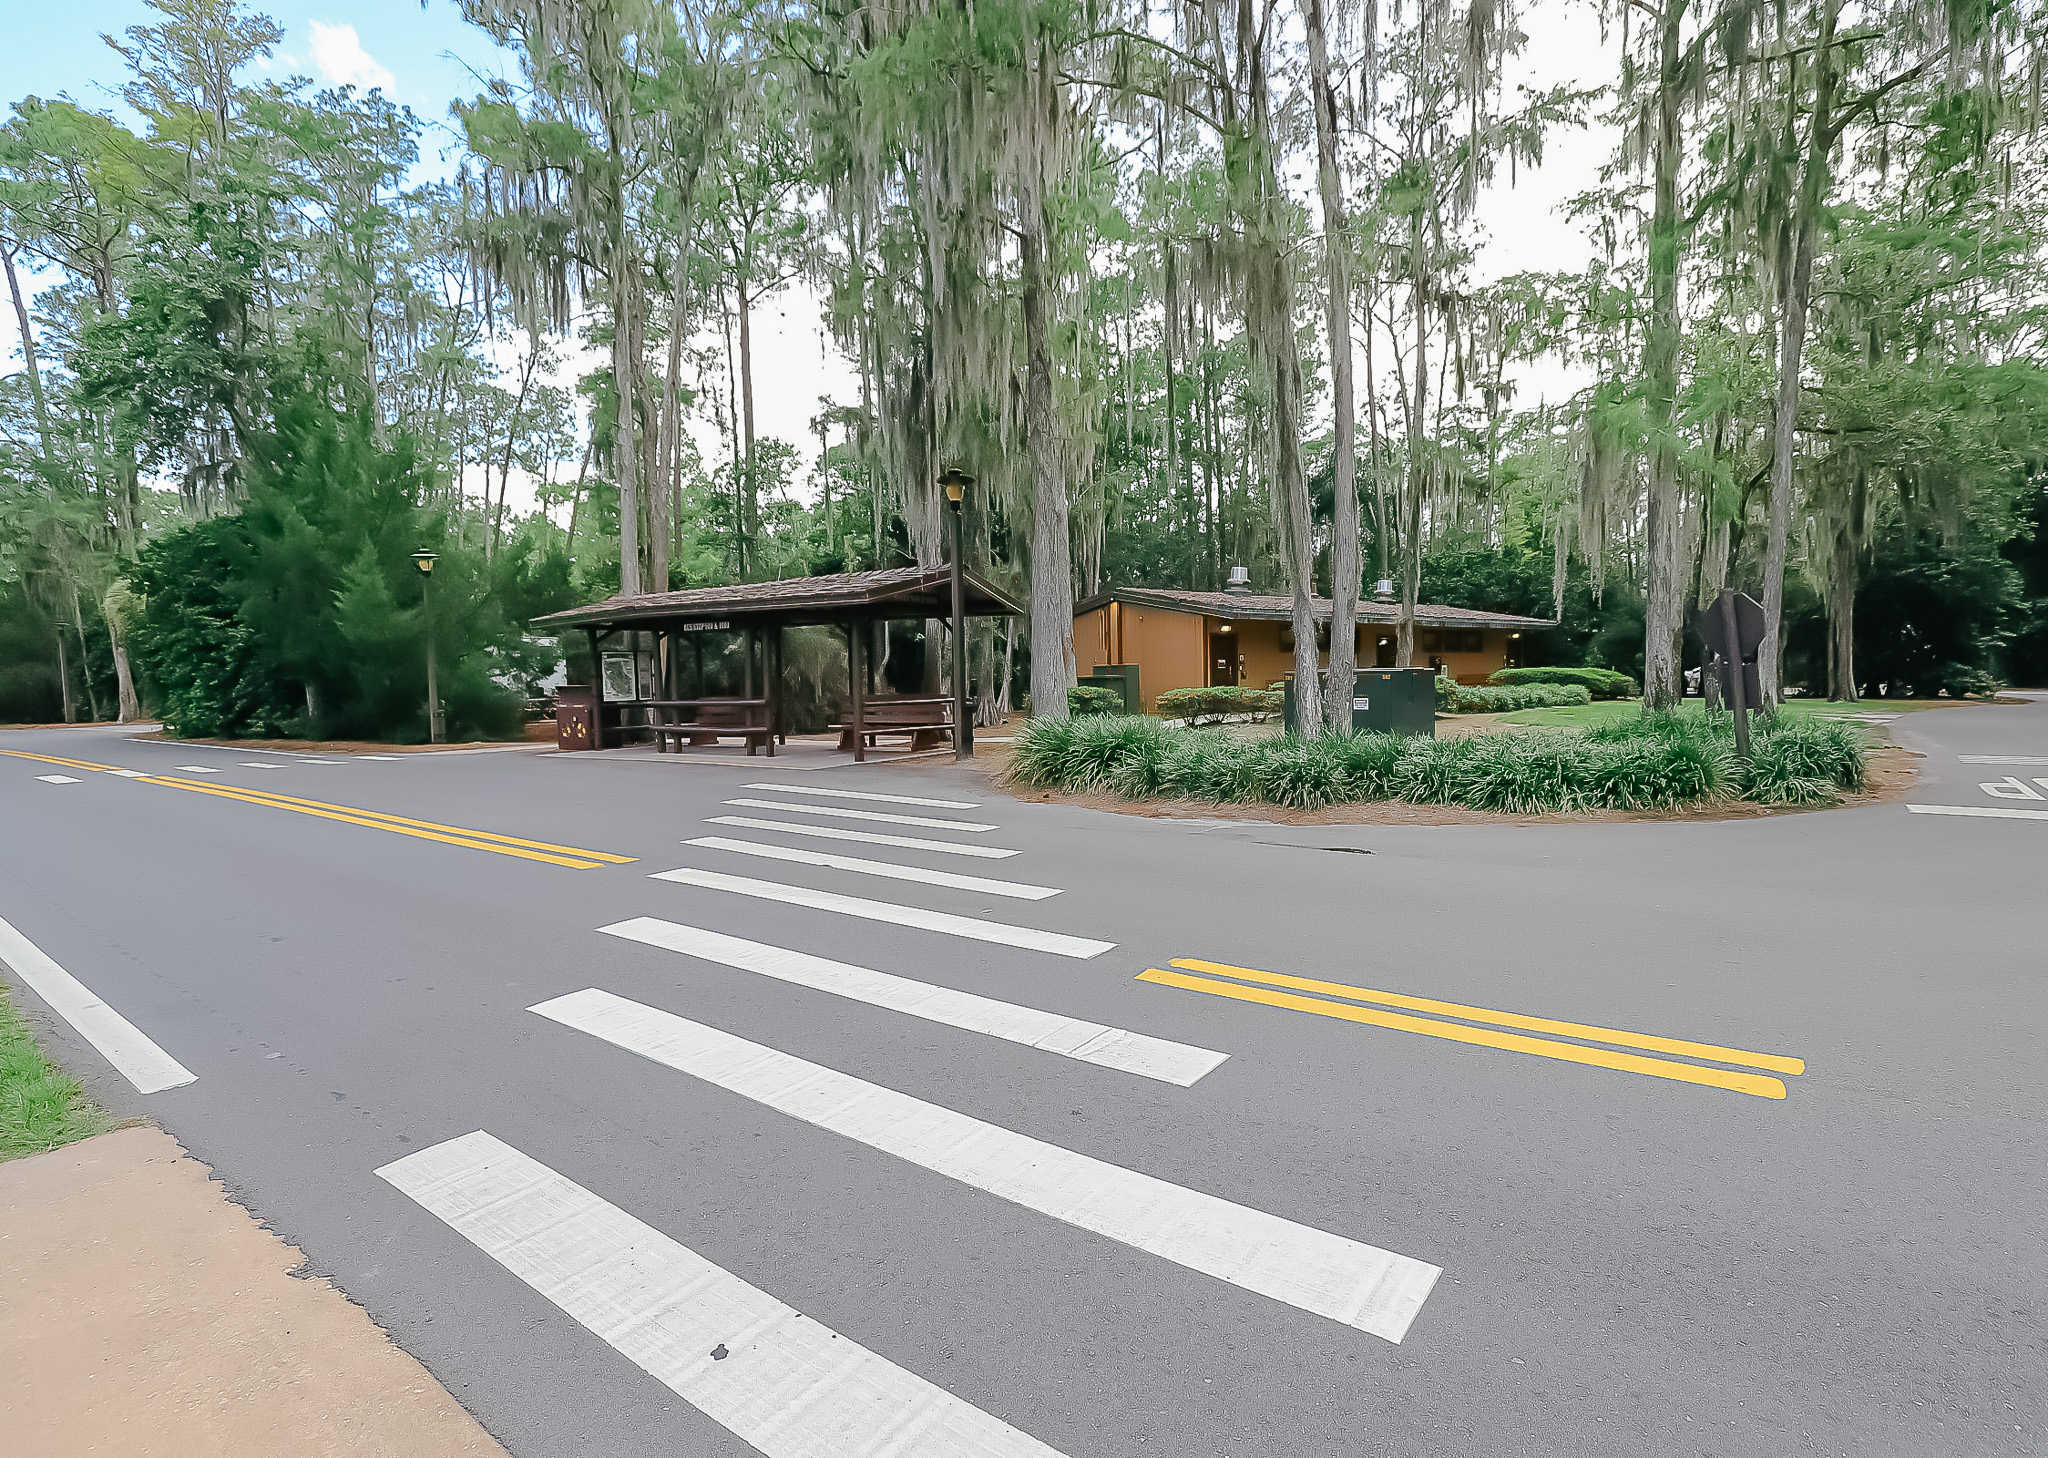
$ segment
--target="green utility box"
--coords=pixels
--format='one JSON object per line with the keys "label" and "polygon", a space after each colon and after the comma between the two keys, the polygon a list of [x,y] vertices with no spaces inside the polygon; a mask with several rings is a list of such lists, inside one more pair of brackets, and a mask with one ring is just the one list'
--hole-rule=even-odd
{"label": "green utility box", "polygon": [[[1352,706],[1352,727],[1354,732],[1367,730],[1404,735],[1434,737],[1435,709],[1435,671],[1428,667],[1406,668],[1364,668],[1356,670]],[[1293,674],[1288,674],[1285,681],[1285,723],[1291,732],[1298,732]]]}
{"label": "green utility box", "polygon": [[1142,700],[1139,685],[1139,667],[1134,664],[1096,666],[1091,673],[1078,679],[1083,686],[1108,688],[1120,695],[1123,714],[1134,715],[1141,713]]}
{"label": "green utility box", "polygon": [[1124,697],[1124,714],[1144,713],[1145,701],[1139,694],[1139,666],[1135,663],[1096,663],[1096,672],[1081,681],[1114,689]]}

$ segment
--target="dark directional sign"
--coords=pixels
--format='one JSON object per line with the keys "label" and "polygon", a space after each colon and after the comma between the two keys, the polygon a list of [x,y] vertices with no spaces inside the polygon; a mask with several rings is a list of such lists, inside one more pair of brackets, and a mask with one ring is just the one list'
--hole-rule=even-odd
{"label": "dark directional sign", "polygon": [[1739,754],[1746,760],[1750,753],[1747,709],[1761,704],[1761,687],[1756,655],[1766,633],[1763,606],[1748,595],[1723,588],[1709,608],[1690,614],[1690,625],[1705,646],[1710,660],[1705,669],[1719,680],[1724,703],[1733,710]]}

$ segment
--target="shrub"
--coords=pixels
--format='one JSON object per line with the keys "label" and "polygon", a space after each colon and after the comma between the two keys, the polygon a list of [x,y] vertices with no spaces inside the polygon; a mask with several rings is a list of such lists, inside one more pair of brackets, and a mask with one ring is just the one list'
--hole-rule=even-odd
{"label": "shrub", "polygon": [[1995,675],[1977,666],[1960,663],[1945,664],[1940,673],[1940,687],[1952,697],[1959,698],[1977,697],[1995,698],[2007,685]]}
{"label": "shrub", "polygon": [[1480,713],[1505,712],[1547,707],[1562,707],[1589,703],[1593,696],[1585,685],[1537,683],[1496,686],[1467,686],[1440,675],[1436,681],[1437,704],[1441,711],[1449,713]]}
{"label": "shrub", "polygon": [[1264,721],[1281,711],[1284,695],[1280,692],[1233,686],[1217,686],[1168,690],[1157,697],[1157,706],[1161,716],[1179,719],[1191,727],[1205,719],[1215,722],[1229,715],[1248,715],[1255,721]]}
{"label": "shrub", "polygon": [[1508,686],[1539,684],[1577,684],[1586,688],[1594,699],[1617,699],[1637,697],[1641,689],[1634,679],[1615,670],[1593,667],[1544,666],[1501,669],[1492,674],[1487,681],[1489,685]]}
{"label": "shrub", "polygon": [[1067,695],[1069,713],[1073,715],[1105,715],[1120,714],[1123,707],[1122,697],[1118,692],[1107,687],[1088,685],[1078,685],[1068,688]]}

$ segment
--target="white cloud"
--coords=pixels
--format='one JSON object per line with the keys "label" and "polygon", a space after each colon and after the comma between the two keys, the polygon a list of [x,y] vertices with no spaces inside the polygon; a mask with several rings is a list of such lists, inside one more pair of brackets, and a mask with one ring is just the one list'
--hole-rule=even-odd
{"label": "white cloud", "polygon": [[316,20],[309,20],[309,48],[312,65],[322,81],[335,86],[355,86],[363,89],[382,88],[388,91],[396,84],[393,74],[364,50],[354,26],[345,23],[329,25]]}

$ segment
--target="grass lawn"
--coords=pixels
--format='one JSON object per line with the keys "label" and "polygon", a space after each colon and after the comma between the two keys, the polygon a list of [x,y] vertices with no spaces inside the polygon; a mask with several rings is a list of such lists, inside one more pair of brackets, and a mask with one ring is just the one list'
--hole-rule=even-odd
{"label": "grass lawn", "polygon": [[111,1129],[113,1120],[85,1097],[78,1083],[49,1062],[35,1045],[25,1021],[9,1002],[5,993],[0,991],[0,1161],[45,1151]]}
{"label": "grass lawn", "polygon": [[[1499,722],[1520,725],[1586,728],[1632,718],[1641,712],[1639,699],[1600,701],[1583,705],[1525,710],[1500,716]],[[1787,715],[1826,718],[1863,714],[1887,715],[1956,707],[1965,701],[1937,699],[1868,700],[1855,703],[1841,703],[1815,699],[1798,698],[1788,700],[1783,708]],[[1697,707],[1701,700],[1687,700],[1689,707]]]}

